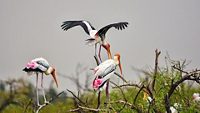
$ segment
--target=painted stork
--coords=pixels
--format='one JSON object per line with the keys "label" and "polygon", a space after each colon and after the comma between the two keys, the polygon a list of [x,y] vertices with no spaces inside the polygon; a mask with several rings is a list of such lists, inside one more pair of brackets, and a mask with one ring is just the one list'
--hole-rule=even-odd
{"label": "painted stork", "polygon": [[101,50],[101,46],[103,46],[104,49],[106,49],[108,56],[109,59],[111,59],[112,55],[111,56],[110,45],[105,39],[106,37],[105,38],[106,33],[109,29],[113,27],[119,30],[123,30],[124,29],[128,26],[128,22],[123,22],[113,23],[108,25],[104,27],[99,30],[96,30],[90,23],[90,22],[84,20],[80,20],[78,21],[67,21],[63,22],[62,26],[61,24],[62,29],[66,31],[71,28],[77,26],[81,26],[84,30],[91,38],[90,38],[86,40],[88,42],[85,44],[95,44],[95,56],[97,56],[97,46],[98,42],[100,44],[99,51],[98,55],[100,60],[101,60],[100,54]]}
{"label": "painted stork", "polygon": [[57,87],[58,87],[58,83],[56,77],[56,73],[55,68],[51,67],[46,59],[42,58],[36,58],[34,59],[27,63],[27,64],[23,70],[24,71],[28,73],[29,74],[33,73],[33,71],[36,75],[36,91],[37,105],[40,106],[39,102],[38,89],[38,76],[40,72],[42,76],[41,77],[41,86],[43,93],[44,102],[47,103],[49,102],[46,99],[44,90],[43,85],[43,74],[48,75],[50,75],[51,74],[55,82]]}
{"label": "painted stork", "polygon": [[[94,69],[95,80],[94,78],[93,82],[93,86],[94,90],[101,91],[102,91],[103,87],[105,84],[107,85],[106,88],[106,90],[107,102],[109,98],[108,85],[110,77],[114,74],[115,71],[117,66],[119,66],[121,77],[122,75],[122,69],[120,59],[120,53],[119,55],[118,53],[114,55],[114,59],[109,59],[103,62],[95,68]],[[106,83],[107,82],[107,84]]]}

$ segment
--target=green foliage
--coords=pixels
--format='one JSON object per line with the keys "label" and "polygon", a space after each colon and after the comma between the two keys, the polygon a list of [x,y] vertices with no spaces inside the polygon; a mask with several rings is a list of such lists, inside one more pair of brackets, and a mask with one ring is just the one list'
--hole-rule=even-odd
{"label": "green foliage", "polygon": [[[144,99],[144,92],[149,88],[150,84],[154,78],[154,72],[143,71],[145,76],[140,82],[141,84],[137,86],[134,85],[125,87],[121,87],[113,85],[112,86],[110,94],[110,101],[105,104],[106,98],[105,91],[101,91],[101,103],[99,109],[103,112],[119,113],[117,112],[124,113],[131,113],[138,112],[139,109],[142,112],[157,112],[166,113],[165,102],[165,97],[168,93],[173,83],[177,82],[183,77],[183,73],[181,71],[174,69],[170,67],[166,67],[159,70],[156,74],[156,80],[153,93],[152,94],[154,99],[155,100],[151,103],[146,99]],[[35,112],[36,108],[35,101],[35,90],[34,86],[26,81],[21,79],[17,80],[0,81],[0,112],[5,113],[31,113]],[[61,95],[57,96],[58,92],[52,87],[48,88],[50,89],[46,89],[47,99],[56,98],[48,105],[47,105],[40,110],[40,113],[63,113],[70,112],[70,110],[77,110],[78,106],[82,106],[81,110],[87,112],[92,112],[92,110],[96,110],[97,105],[98,101],[98,93],[92,90],[86,91],[78,95],[79,94],[73,93],[78,97],[75,97],[68,92]],[[192,88],[193,81],[188,82],[184,82],[177,86],[170,98],[170,106],[174,106],[174,103],[178,103],[178,107],[176,106],[177,110],[182,113],[198,113],[200,110],[200,103],[192,101],[192,97],[193,93],[199,92],[200,90],[199,84]],[[142,89],[142,84],[146,88]],[[41,96],[41,103],[43,98]],[[139,92],[140,88],[142,90]]]}

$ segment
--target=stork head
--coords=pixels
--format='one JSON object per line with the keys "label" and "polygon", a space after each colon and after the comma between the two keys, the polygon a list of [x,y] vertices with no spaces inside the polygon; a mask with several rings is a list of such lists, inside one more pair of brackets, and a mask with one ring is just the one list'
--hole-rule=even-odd
{"label": "stork head", "polygon": [[56,73],[56,72],[55,68],[51,67],[49,67],[45,74],[51,74],[55,82],[57,87],[58,87],[58,84],[56,76],[57,76]]}
{"label": "stork head", "polygon": [[114,60],[118,66],[119,66],[121,75],[122,75],[122,68],[120,58],[120,54],[118,53],[117,52],[114,56]]}
{"label": "stork head", "polygon": [[110,44],[108,43],[104,43],[106,44],[102,44],[103,48],[105,48],[107,52],[109,60],[110,59],[112,59],[112,57],[110,49]]}

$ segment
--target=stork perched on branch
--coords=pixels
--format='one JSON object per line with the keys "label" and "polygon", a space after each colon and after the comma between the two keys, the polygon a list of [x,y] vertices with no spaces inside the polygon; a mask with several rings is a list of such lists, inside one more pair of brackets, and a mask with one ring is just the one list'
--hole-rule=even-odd
{"label": "stork perched on branch", "polygon": [[46,59],[42,58],[36,58],[34,59],[27,63],[27,64],[23,70],[24,71],[28,73],[28,74],[32,74],[33,71],[36,75],[36,91],[37,105],[40,106],[42,106],[39,103],[38,88],[38,76],[40,72],[42,76],[41,77],[41,86],[43,93],[44,103],[48,103],[47,99],[46,101],[45,92],[43,86],[43,74],[48,75],[50,75],[51,74],[55,82],[57,87],[58,87],[58,83],[56,77],[56,72],[55,68],[51,67]]}
{"label": "stork perched on branch", "polygon": [[[122,69],[120,59],[120,53],[119,55],[118,53],[114,55],[114,59],[109,59],[103,62],[98,66],[95,68],[94,69],[95,80],[94,78],[93,82],[93,86],[94,90],[96,90],[101,91],[103,87],[105,84],[110,82],[109,81],[109,80],[114,73],[116,69],[117,66],[119,66],[121,77],[122,75]],[[108,89],[108,85],[109,84],[107,84],[106,91],[106,95],[108,100],[109,94]]]}
{"label": "stork perched on branch", "polygon": [[87,39],[87,44],[93,44],[91,45],[95,44],[95,56],[97,56],[97,46],[98,42],[100,44],[99,51],[98,55],[100,60],[101,60],[100,51],[101,53],[101,46],[106,49],[108,56],[109,59],[111,59],[112,55],[111,56],[110,45],[105,39],[107,37],[105,36],[107,31],[111,28],[113,27],[119,30],[123,30],[124,29],[128,26],[128,22],[123,22],[113,23],[108,25],[104,27],[99,30],[96,30],[90,23],[90,22],[84,20],[80,20],[78,21],[67,21],[63,22],[62,26],[61,24],[62,29],[66,31],[71,28],[77,26],[81,26],[88,35],[90,35],[91,38]]}

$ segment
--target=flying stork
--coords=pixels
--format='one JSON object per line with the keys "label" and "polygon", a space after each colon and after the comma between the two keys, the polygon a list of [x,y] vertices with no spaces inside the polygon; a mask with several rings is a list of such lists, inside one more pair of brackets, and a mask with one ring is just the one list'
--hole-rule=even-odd
{"label": "flying stork", "polygon": [[106,33],[109,29],[113,27],[118,30],[122,30],[126,28],[128,26],[128,22],[123,22],[113,23],[108,25],[104,27],[99,30],[96,30],[90,23],[90,22],[83,20],[79,20],[77,21],[67,21],[63,22],[62,26],[61,24],[62,29],[66,31],[71,28],[77,26],[81,26],[84,30],[91,38],[90,38],[86,40],[88,42],[85,44],[89,44],[91,45],[95,44],[95,56],[97,56],[97,46],[98,42],[100,44],[99,51],[98,55],[100,60],[101,60],[100,51],[101,53],[101,47],[102,45],[104,49],[106,49],[108,56],[109,59],[111,59],[112,55],[111,56],[110,45],[105,39],[106,37],[105,38]]}
{"label": "flying stork", "polygon": [[45,93],[43,86],[43,74],[48,75],[50,75],[51,74],[55,82],[57,87],[58,87],[58,83],[56,77],[56,72],[55,68],[54,68],[51,66],[49,64],[47,60],[43,58],[36,58],[27,63],[24,69],[22,70],[28,73],[29,74],[35,73],[36,75],[36,91],[37,105],[40,106],[39,102],[38,89],[38,76],[40,72],[42,76],[41,77],[41,86],[43,93],[44,102],[47,103],[49,102],[46,100]]}

